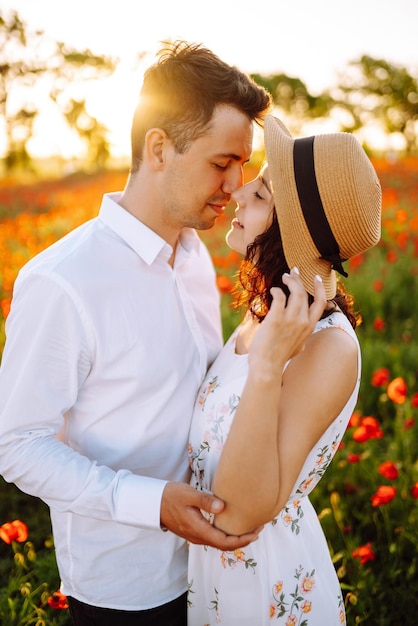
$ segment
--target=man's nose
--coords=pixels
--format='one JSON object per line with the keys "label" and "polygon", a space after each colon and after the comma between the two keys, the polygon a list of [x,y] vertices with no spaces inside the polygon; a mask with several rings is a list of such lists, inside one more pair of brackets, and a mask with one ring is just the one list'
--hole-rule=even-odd
{"label": "man's nose", "polygon": [[222,190],[224,193],[231,194],[243,185],[244,180],[243,169],[242,165],[235,164],[235,166],[228,169],[224,182],[222,186]]}

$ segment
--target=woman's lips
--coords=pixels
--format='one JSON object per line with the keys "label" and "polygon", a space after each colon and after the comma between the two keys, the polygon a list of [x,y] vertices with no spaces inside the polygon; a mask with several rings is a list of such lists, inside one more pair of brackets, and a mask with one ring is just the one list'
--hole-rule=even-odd
{"label": "woman's lips", "polygon": [[231,223],[231,226],[235,228],[243,229],[244,228],[237,218],[234,218]]}

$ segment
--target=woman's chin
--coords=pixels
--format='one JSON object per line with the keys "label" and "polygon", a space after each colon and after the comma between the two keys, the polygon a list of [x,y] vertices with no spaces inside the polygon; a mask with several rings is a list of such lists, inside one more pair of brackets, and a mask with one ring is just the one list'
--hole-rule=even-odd
{"label": "woman's chin", "polygon": [[243,250],[242,242],[241,244],[237,241],[236,232],[235,228],[232,227],[227,233],[225,239],[227,244],[229,248],[241,254],[245,255],[246,250]]}

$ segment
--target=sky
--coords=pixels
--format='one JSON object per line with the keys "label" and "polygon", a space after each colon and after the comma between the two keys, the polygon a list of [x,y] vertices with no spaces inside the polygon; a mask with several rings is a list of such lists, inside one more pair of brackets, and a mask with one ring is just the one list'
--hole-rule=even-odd
{"label": "sky", "polygon": [[[110,137],[116,155],[128,154],[130,125],[141,82],[142,70],[152,62],[162,40],[184,39],[204,44],[226,61],[247,72],[266,74],[282,73],[302,79],[313,94],[338,83],[338,76],[350,63],[365,54],[407,67],[414,76],[418,74],[418,47],[417,42],[418,0],[264,0],[260,2],[244,0],[107,0],[0,0],[0,11],[15,10],[30,29],[42,29],[50,37],[80,49],[89,48],[93,53],[110,55],[120,59],[119,66],[113,77],[89,88],[87,100],[91,114],[97,116],[111,131]],[[37,137],[30,148],[37,153],[72,151],[70,137],[55,131],[52,109],[37,126]],[[142,67],[135,64],[137,54],[148,52]]]}

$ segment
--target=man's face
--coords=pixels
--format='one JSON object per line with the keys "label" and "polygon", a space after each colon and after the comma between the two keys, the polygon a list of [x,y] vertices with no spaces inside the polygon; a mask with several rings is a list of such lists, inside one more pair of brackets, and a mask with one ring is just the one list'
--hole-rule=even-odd
{"label": "man's face", "polygon": [[221,214],[231,198],[231,193],[243,184],[243,166],[249,160],[252,149],[253,130],[252,123],[245,115],[233,107],[222,106],[215,109],[209,128],[204,135],[192,142],[185,153],[179,155],[172,146],[167,153],[167,163],[161,181],[161,200],[163,204],[163,222],[169,228],[178,229],[186,226],[198,229],[207,229],[213,226],[217,217]]}

